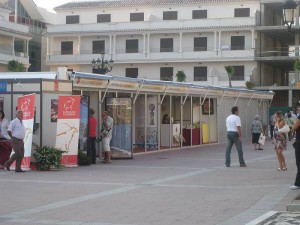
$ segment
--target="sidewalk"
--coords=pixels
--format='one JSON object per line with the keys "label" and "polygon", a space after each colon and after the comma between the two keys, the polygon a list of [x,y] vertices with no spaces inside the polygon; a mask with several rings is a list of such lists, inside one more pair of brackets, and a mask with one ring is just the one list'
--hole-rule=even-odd
{"label": "sidewalk", "polygon": [[[1,192],[0,225],[40,225],[44,224],[55,225],[188,225],[233,225],[276,224],[274,220],[284,218],[285,214],[290,219],[299,220],[297,214],[278,213],[286,210],[286,204],[300,196],[300,190],[290,191],[289,186],[293,184],[296,172],[294,152],[290,141],[288,148],[284,153],[287,161],[288,171],[277,171],[278,165],[277,159],[271,142],[268,138],[263,151],[254,151],[250,141],[243,141],[244,156],[248,167],[244,168],[239,167],[237,152],[234,146],[232,153],[232,163],[230,168],[225,167],[224,163],[225,153],[225,145],[210,145],[193,148],[138,155],[132,160],[115,160],[111,165],[99,164],[85,167],[67,168],[61,171],[49,171],[45,172],[33,171],[22,174],[0,170],[0,186]],[[286,222],[285,225],[298,223]],[[282,216],[275,219],[274,215]]]}

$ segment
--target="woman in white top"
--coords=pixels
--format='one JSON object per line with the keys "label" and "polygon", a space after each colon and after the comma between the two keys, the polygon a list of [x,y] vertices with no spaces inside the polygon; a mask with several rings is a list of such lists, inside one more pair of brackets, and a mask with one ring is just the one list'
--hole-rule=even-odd
{"label": "woman in white top", "polygon": [[8,123],[7,119],[4,118],[5,116],[4,112],[1,109],[0,111],[0,131],[1,129],[0,134],[0,138],[10,139],[10,136],[9,136],[7,131],[9,123]]}

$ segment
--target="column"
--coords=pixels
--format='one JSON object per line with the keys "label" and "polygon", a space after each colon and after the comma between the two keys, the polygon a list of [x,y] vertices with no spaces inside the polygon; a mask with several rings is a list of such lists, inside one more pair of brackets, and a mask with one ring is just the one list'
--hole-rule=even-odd
{"label": "column", "polygon": [[15,41],[15,37],[13,36],[12,50],[12,55],[15,56],[15,51],[14,47]]}
{"label": "column", "polygon": [[255,31],[253,30],[251,30],[252,38],[252,43],[251,48],[254,49],[255,49]]}
{"label": "column", "polygon": [[181,31],[179,34],[179,53],[183,52],[182,51],[182,37],[183,33]]}
{"label": "column", "polygon": [[18,23],[17,21],[18,15],[17,17],[18,7],[18,0],[15,0],[15,9],[14,22],[17,23]]}
{"label": "column", "polygon": [[148,33],[147,36],[147,49],[148,59],[150,56],[150,33]]}
{"label": "column", "polygon": [[116,35],[113,35],[113,54],[116,54]]}
{"label": "column", "polygon": [[293,107],[293,101],[292,103],[293,98],[292,91],[294,90],[288,90],[288,107]]}
{"label": "column", "polygon": [[54,46],[54,37],[51,37],[51,41],[50,45],[51,45],[53,49],[52,48],[52,53],[49,54],[53,54],[54,49],[55,51]]}
{"label": "column", "polygon": [[265,26],[265,4],[259,4],[261,5],[260,8],[260,26]]}
{"label": "column", "polygon": [[109,42],[110,40],[109,47],[109,54],[112,54],[112,35],[109,35]]}
{"label": "column", "polygon": [[143,33],[143,52],[145,55],[146,51],[146,35],[147,34]]}
{"label": "column", "polygon": [[222,31],[218,31],[219,35],[218,46],[219,51],[221,51],[221,41]]}
{"label": "column", "polygon": [[46,52],[46,56],[50,55],[49,54],[49,38],[47,37],[46,41],[47,45]]}
{"label": "column", "polygon": [[77,49],[77,54],[79,54],[80,56],[81,52],[81,36],[78,36],[78,40]]}
{"label": "column", "polygon": [[217,31],[214,31],[214,50],[216,53],[218,49],[217,42]]}
{"label": "column", "polygon": [[29,52],[29,40],[27,40],[26,43],[27,43],[26,48],[26,57],[30,56],[29,55],[28,50]]}

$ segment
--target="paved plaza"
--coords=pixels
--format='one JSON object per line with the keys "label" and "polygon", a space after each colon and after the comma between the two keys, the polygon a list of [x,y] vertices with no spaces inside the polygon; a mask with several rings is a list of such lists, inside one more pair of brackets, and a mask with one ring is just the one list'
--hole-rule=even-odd
{"label": "paved plaza", "polygon": [[278,165],[274,150],[268,138],[263,151],[254,151],[250,141],[243,141],[244,156],[248,167],[240,168],[237,159],[237,152],[234,146],[232,153],[232,164],[230,168],[226,168],[224,164],[225,145],[210,145],[192,148],[138,155],[132,160],[115,160],[109,165],[99,163],[95,165],[75,168],[66,168],[61,171],[48,171],[44,172],[34,171],[19,173],[0,170],[0,199],[1,203],[0,212],[0,224],[11,225],[138,225],[213,225],[273,224],[300,224],[298,212],[291,214],[284,212],[288,203],[300,196],[300,190],[293,191],[288,188],[294,181],[296,170],[294,152],[290,141],[285,154],[288,168],[287,172],[277,171]]}

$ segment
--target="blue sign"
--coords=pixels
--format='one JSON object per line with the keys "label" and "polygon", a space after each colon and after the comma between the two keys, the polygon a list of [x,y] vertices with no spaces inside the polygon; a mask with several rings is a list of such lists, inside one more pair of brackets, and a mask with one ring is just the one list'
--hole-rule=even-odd
{"label": "blue sign", "polygon": [[1,83],[0,81],[0,92],[7,92],[7,82],[6,81],[2,81]]}

